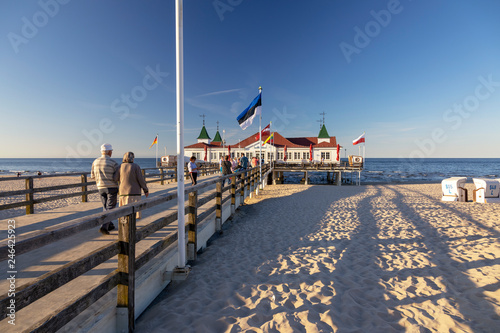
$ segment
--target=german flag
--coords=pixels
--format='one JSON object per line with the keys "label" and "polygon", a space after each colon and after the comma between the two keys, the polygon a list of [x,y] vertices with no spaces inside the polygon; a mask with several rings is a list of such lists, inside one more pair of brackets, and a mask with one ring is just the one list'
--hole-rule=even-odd
{"label": "german flag", "polygon": [[150,147],[149,148],[149,149],[154,145],[158,143],[158,135],[157,135],[154,140]]}

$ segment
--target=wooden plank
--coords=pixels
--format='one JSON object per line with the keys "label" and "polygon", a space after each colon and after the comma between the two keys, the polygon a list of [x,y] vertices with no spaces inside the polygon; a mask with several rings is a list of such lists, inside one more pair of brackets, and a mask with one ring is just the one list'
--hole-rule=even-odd
{"label": "wooden plank", "polygon": [[27,330],[28,332],[37,333],[55,332],[61,328],[111,290],[117,285],[119,278],[119,273],[117,269],[109,274],[96,286],[88,293],[70,301],[66,302],[61,312],[57,309],[52,313],[48,315],[42,320],[32,326]]}
{"label": "wooden plank", "polygon": [[[58,240],[75,234],[79,232],[93,228],[107,222],[112,221],[122,216],[130,214],[132,210],[131,206],[125,206],[104,212],[91,215],[87,217],[76,219],[70,224],[68,224],[61,228],[55,229],[51,228],[47,228],[35,235],[24,239],[16,238],[16,254],[19,255],[41,247]],[[7,259],[8,249],[8,240],[2,240],[0,250],[0,261]]]}
{"label": "wooden plank", "polygon": [[215,211],[216,209],[215,205],[211,207],[198,215],[198,221],[202,221]]}
{"label": "wooden plank", "polygon": [[[16,309],[17,311],[28,305],[83,274],[118,254],[119,248],[119,242],[115,241],[100,248],[84,256],[68,263],[37,278],[32,282],[17,288],[15,297],[16,301]],[[7,311],[7,305],[11,302],[8,293],[0,296],[0,317],[5,318]]]}
{"label": "wooden plank", "polygon": [[175,242],[178,238],[177,232],[168,235],[150,247],[144,252],[136,259],[135,266],[136,270],[138,270],[146,264],[162,251]]}
{"label": "wooden plank", "polygon": [[136,243],[152,234],[177,220],[177,212],[175,212],[170,214],[163,218],[157,220],[152,223],[147,224],[149,225],[144,226],[137,230],[136,231]]}
{"label": "wooden plank", "polygon": [[118,234],[118,238],[120,245],[120,250],[118,254],[118,271],[121,277],[117,286],[117,307],[124,307],[128,309],[128,326],[129,332],[133,332],[135,328],[135,246],[136,214],[134,210],[131,214],[119,219]]}
{"label": "wooden plank", "polygon": [[216,196],[216,192],[214,192],[204,197],[203,198],[198,200],[198,207],[200,207],[213,200]]}
{"label": "wooden plank", "polygon": [[9,209],[20,207],[28,205],[31,202],[27,201],[20,201],[22,202],[13,203],[2,205],[0,205],[0,210],[4,210]]}

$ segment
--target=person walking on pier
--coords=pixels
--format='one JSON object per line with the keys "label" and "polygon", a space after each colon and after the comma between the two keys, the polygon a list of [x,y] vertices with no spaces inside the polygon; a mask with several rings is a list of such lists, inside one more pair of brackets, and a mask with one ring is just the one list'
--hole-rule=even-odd
{"label": "person walking on pier", "polygon": [[[128,152],[124,154],[122,163],[117,172],[117,177],[120,181],[119,190],[119,206],[121,207],[141,200],[141,188],[147,198],[149,194],[148,188],[143,176],[139,165],[134,163],[135,156],[133,152]],[[141,213],[140,211],[136,213],[136,219],[141,219]]]}
{"label": "person walking on pier", "polygon": [[[231,167],[230,156],[226,154],[225,159],[222,163],[221,168],[222,166],[222,174],[224,175],[228,175],[232,173],[231,171]],[[222,186],[224,186],[226,178],[222,182]]]}
{"label": "person walking on pier", "polygon": [[[103,210],[106,211],[115,208],[117,203],[118,187],[117,177],[118,163],[111,159],[113,149],[111,144],[103,144],[101,147],[101,152],[102,156],[93,161],[90,177],[96,180],[96,183],[101,201],[103,205]],[[106,222],[101,226],[100,231],[103,234],[108,235],[110,230],[116,229],[115,228],[112,222]]]}
{"label": "person walking on pier", "polygon": [[188,164],[188,170],[192,181],[192,185],[196,185],[197,183],[197,176],[198,172],[197,170],[197,166],[195,162],[197,157],[193,156],[190,158],[190,162]]}

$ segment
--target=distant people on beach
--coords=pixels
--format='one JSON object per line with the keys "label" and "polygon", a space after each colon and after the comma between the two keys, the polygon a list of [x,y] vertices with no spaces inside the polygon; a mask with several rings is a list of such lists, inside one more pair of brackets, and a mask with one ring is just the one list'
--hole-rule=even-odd
{"label": "distant people on beach", "polygon": [[17,177],[20,177],[21,175],[21,173],[19,172],[17,172]]}
{"label": "distant people on beach", "polygon": [[197,179],[198,171],[197,166],[195,162],[197,157],[193,156],[190,158],[190,162],[188,164],[188,170],[192,181],[192,185],[196,185],[197,183]]}
{"label": "distant people on beach", "polygon": [[[118,166],[117,162],[111,159],[113,149],[111,145],[106,143],[101,146],[101,156],[94,161],[92,165],[90,177],[96,180],[96,183],[103,207],[104,211],[110,210],[116,207],[118,191],[118,184],[117,180]],[[116,229],[112,222],[105,222],[99,230],[102,234],[109,235],[109,231]]]}
{"label": "distant people on beach", "polygon": [[242,168],[247,169],[248,167],[248,162],[249,162],[247,157],[246,157],[244,153],[242,153],[242,156],[240,158],[240,164]]}
{"label": "distant people on beach", "polygon": [[[141,188],[147,198],[149,194],[148,188],[143,176],[139,165],[134,163],[135,156],[133,152],[126,152],[123,157],[122,163],[118,169],[116,177],[120,182],[119,187],[119,206],[121,207],[133,203],[141,201]],[[140,211],[136,213],[136,219],[141,219],[141,213]]]}
{"label": "distant people on beach", "polygon": [[[222,173],[223,175],[227,175],[232,174],[231,167],[230,156],[226,154],[225,159],[222,163]],[[222,186],[224,186],[225,182],[225,178],[222,182]]]}
{"label": "distant people on beach", "polygon": [[39,170],[37,173],[38,176],[42,175],[42,174]]}

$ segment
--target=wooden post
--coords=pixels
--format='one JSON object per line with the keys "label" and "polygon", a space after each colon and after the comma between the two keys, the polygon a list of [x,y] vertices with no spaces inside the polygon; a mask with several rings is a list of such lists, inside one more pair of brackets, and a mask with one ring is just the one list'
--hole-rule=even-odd
{"label": "wooden post", "polygon": [[178,177],[177,168],[174,168],[174,172],[175,180],[173,181],[177,182],[178,181]]}
{"label": "wooden post", "polygon": [[243,172],[240,177],[241,177],[240,192],[240,205],[242,205],[244,204],[245,194],[245,175]]}
{"label": "wooden post", "polygon": [[144,179],[146,182],[146,174],[144,169],[141,169],[141,172]]}
{"label": "wooden post", "polygon": [[30,177],[25,180],[26,190],[30,190],[30,192],[26,193],[26,201],[30,202],[26,205],[26,213],[27,215],[35,213],[34,212],[34,206],[33,199],[34,201],[33,186],[33,179],[34,178]]}
{"label": "wooden post", "polygon": [[187,207],[188,213],[187,212],[188,232],[187,258],[187,260],[196,260],[197,250],[197,191],[188,193],[188,203]]}
{"label": "wooden post", "polygon": [[236,177],[234,174],[231,178],[231,214],[234,214],[235,212],[236,206]]}
{"label": "wooden post", "polygon": [[[87,202],[88,200],[87,189],[87,185],[84,183],[87,183],[87,176],[86,174],[82,174],[81,176],[82,188],[82,202]],[[83,185],[84,184],[86,185]]]}
{"label": "wooden post", "polygon": [[126,307],[128,314],[128,331],[133,332],[135,328],[135,253],[135,241],[136,219],[135,210],[132,214],[119,218],[118,235],[118,239],[120,243],[120,251],[118,255],[118,270],[120,273],[120,281],[117,287],[117,306],[122,312]]}
{"label": "wooden post", "polygon": [[222,233],[222,181],[220,181],[216,183],[216,231],[220,233]]}
{"label": "wooden post", "polygon": [[251,190],[252,172],[252,171],[250,172],[245,172],[246,177],[244,178],[246,178],[247,188],[247,195],[249,195]]}
{"label": "wooden post", "polygon": [[160,184],[163,185],[164,185],[164,172],[163,168],[160,168]]}

